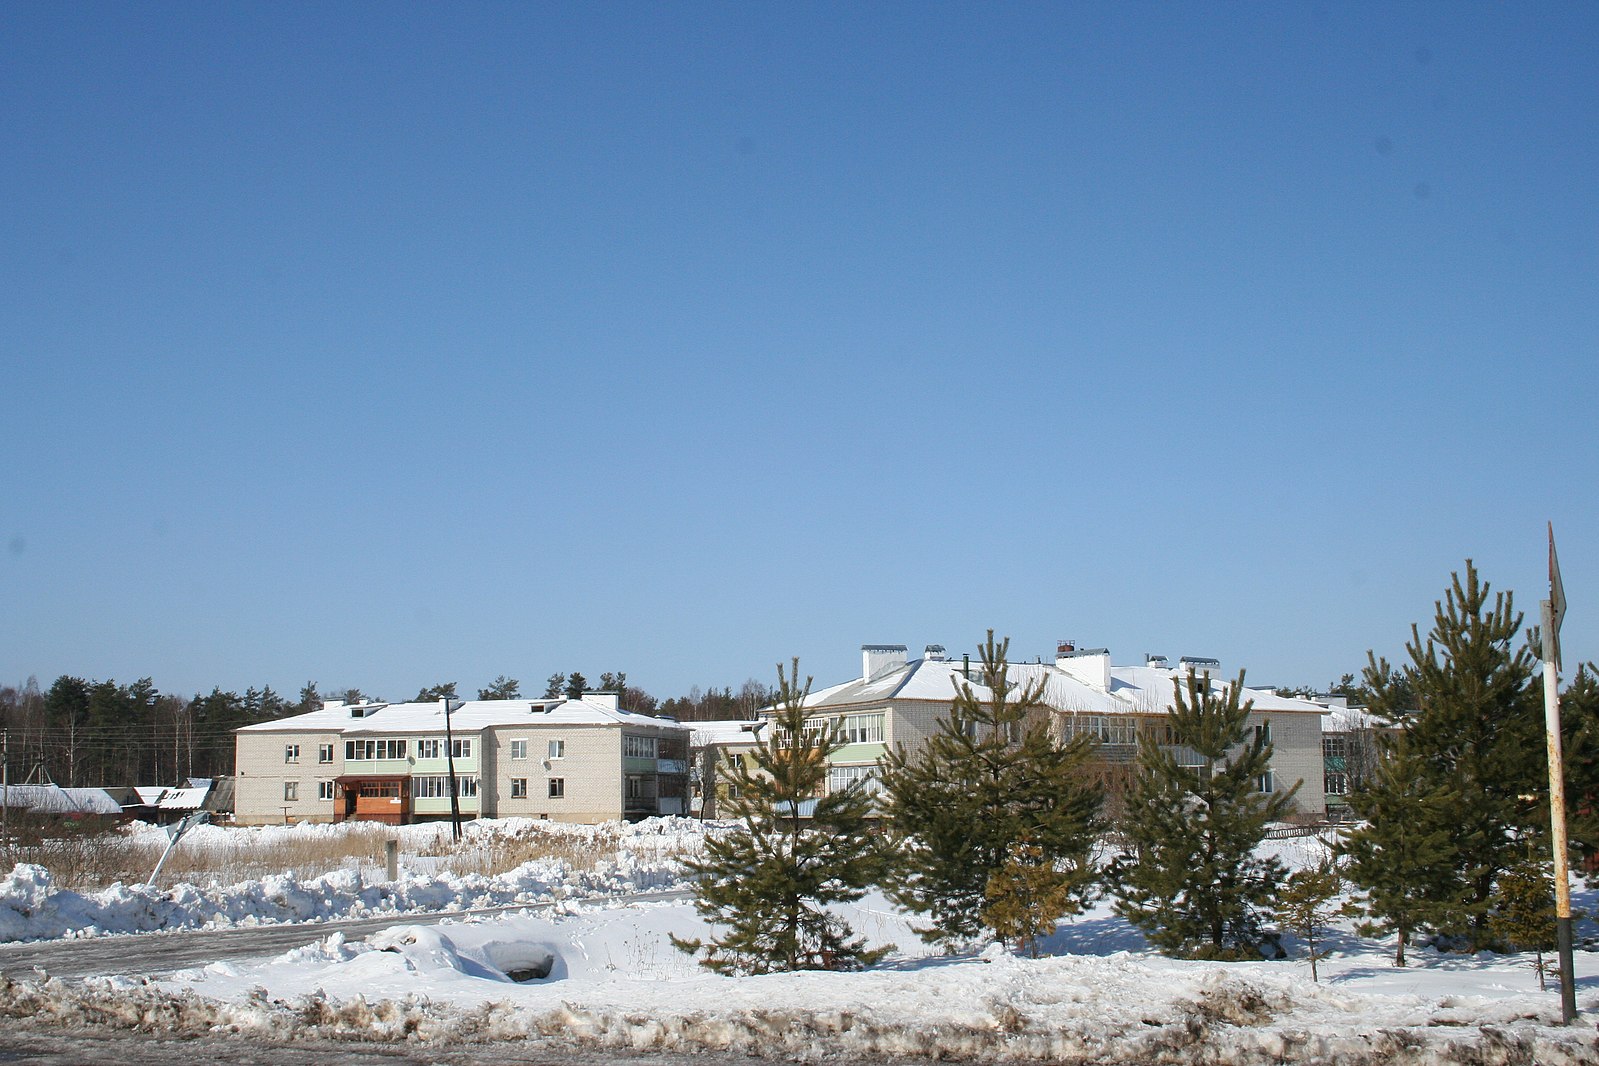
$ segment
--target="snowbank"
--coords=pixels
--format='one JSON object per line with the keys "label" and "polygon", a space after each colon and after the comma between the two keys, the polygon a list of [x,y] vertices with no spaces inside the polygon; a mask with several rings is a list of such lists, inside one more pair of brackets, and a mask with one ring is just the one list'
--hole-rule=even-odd
{"label": "snowbank", "polygon": [[[1593,1026],[1559,1028],[1557,997],[1537,994],[1522,960],[1429,958],[1404,974],[1406,991],[1385,985],[1369,954],[1341,955],[1323,964],[1329,980],[1315,985],[1293,963],[1221,964],[1180,962],[1123,950],[1022,960],[994,947],[977,956],[952,958],[902,953],[889,965],[857,974],[803,973],[732,979],[707,973],[665,942],[666,934],[696,935],[705,929],[689,904],[563,905],[547,916],[520,915],[391,928],[360,944],[336,934],[263,963],[213,965],[157,981],[127,978],[92,980],[77,988],[56,980],[0,983],[0,1012],[68,1025],[101,1024],[181,1035],[233,1031],[272,1040],[345,1039],[442,1045],[499,1040],[635,1051],[717,1051],[800,1059],[908,1057],[1016,1062],[1099,1063],[1520,1063],[1562,1066],[1599,1061]],[[910,934],[903,919],[877,897],[850,908],[847,917],[876,941]]]}
{"label": "snowbank", "polygon": [[[432,912],[544,902],[565,895],[603,896],[682,886],[682,868],[673,853],[701,838],[697,823],[674,819],[640,827],[613,826],[606,829],[617,841],[614,859],[600,860],[590,868],[577,868],[564,859],[540,859],[495,876],[412,873],[392,882],[352,868],[304,880],[285,874],[226,885],[213,883],[203,887],[186,883],[166,888],[119,884],[98,892],[82,894],[56,888],[48,872],[37,865],[20,864],[0,881],[0,942],[195,928],[216,928]],[[204,826],[184,838],[184,847],[238,847],[240,832],[258,837],[335,833],[339,827],[292,826],[243,831]],[[438,835],[436,826],[411,827],[412,845]],[[572,835],[593,838],[595,827],[572,827]],[[514,832],[514,822],[493,831]]]}

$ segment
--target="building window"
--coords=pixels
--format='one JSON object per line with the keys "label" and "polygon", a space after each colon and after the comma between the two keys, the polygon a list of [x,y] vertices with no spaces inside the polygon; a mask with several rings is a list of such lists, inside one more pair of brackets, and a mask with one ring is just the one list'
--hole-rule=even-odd
{"label": "building window", "polygon": [[520,799],[527,798],[528,792],[528,782],[526,778],[512,778],[510,782],[510,794],[512,799]]}
{"label": "building window", "polygon": [[452,742],[452,757],[458,759],[468,759],[472,757],[472,740],[469,738],[454,738]]}
{"label": "building window", "polygon": [[514,760],[524,760],[527,756],[527,741],[525,740],[512,740],[509,745],[510,751],[510,758]]}
{"label": "building window", "polygon": [[318,745],[318,764],[332,764],[334,757],[334,745],[330,743]]}
{"label": "building window", "polygon": [[349,761],[398,760],[407,758],[407,740],[355,740],[346,742],[345,759]]}
{"label": "building window", "polygon": [[1270,794],[1275,792],[1275,776],[1274,771],[1268,770],[1257,779],[1257,783],[1258,791],[1263,794]]}
{"label": "building window", "polygon": [[436,759],[441,757],[442,743],[439,739],[423,739],[418,741],[418,759]]}
{"label": "building window", "polygon": [[285,747],[285,763],[298,763],[300,755],[300,745],[296,744],[287,744]]}
{"label": "building window", "polygon": [[298,796],[298,782],[292,781],[284,782],[283,789],[283,798],[285,802],[297,802]]}
{"label": "building window", "polygon": [[[449,785],[450,779],[448,775],[429,775],[414,778],[412,784],[414,797],[432,799],[449,797],[450,793]],[[479,789],[478,778],[474,776],[458,775],[456,778],[457,796],[465,798],[477,797]]]}
{"label": "building window", "polygon": [[547,757],[552,760],[560,759],[564,758],[565,751],[564,740],[550,740],[548,743],[548,753]]}
{"label": "building window", "polygon": [[1325,774],[1324,781],[1324,789],[1326,794],[1330,796],[1347,796],[1349,787],[1348,776],[1346,772],[1330,772]]}
{"label": "building window", "polygon": [[563,798],[565,793],[564,782],[564,778],[550,778],[548,781],[548,792],[549,798],[556,799]]}
{"label": "building window", "polygon": [[882,790],[875,765],[860,765],[854,766],[844,765],[829,767],[828,786],[829,793],[841,792],[853,786],[858,787],[869,794],[877,794]]}
{"label": "building window", "polygon": [[1323,737],[1323,753],[1325,758],[1345,758],[1347,750],[1347,737],[1340,735],[1329,735]]}
{"label": "building window", "polygon": [[625,757],[638,758],[656,758],[657,749],[655,737],[624,734],[623,741],[623,753]]}
{"label": "building window", "polygon": [[318,798],[321,800],[332,800],[335,796],[335,784],[331,781],[318,781]]}
{"label": "building window", "polygon": [[881,713],[847,715],[839,720],[838,741],[843,744],[882,743],[885,739],[885,714]]}
{"label": "building window", "polygon": [[1254,735],[1256,744],[1261,745],[1270,744],[1272,741],[1269,721],[1254,727]]}

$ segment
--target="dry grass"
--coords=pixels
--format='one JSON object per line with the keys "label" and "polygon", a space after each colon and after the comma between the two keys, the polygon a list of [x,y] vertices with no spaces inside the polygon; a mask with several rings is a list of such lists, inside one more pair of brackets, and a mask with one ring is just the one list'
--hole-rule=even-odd
{"label": "dry grass", "polygon": [[[614,861],[624,849],[640,856],[685,858],[702,849],[685,849],[679,837],[626,836],[620,825],[584,826],[505,824],[474,825],[461,842],[453,841],[449,826],[397,828],[370,823],[351,823],[335,834],[267,835],[240,829],[224,836],[186,837],[163,865],[160,883],[233,884],[288,872],[303,881],[342,869],[383,867],[386,842],[398,839],[403,864],[461,875],[495,876],[537,859],[563,860],[576,870],[592,870],[600,861]],[[149,877],[164,850],[165,839],[148,835],[136,839],[117,827],[54,827],[0,849],[1,873],[17,862],[35,863],[48,869],[57,887],[82,892],[94,891],[118,882],[141,883]]]}

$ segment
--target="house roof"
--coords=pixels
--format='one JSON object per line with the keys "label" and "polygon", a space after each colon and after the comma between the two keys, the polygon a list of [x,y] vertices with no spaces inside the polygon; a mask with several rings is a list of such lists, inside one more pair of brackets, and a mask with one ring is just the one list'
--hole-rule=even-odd
{"label": "house roof", "polygon": [[[608,702],[586,697],[578,700],[525,700],[465,701],[450,714],[450,730],[469,733],[497,727],[528,725],[634,725],[687,732],[688,727],[663,719],[614,708]],[[444,733],[445,724],[442,704],[436,702],[377,705],[348,705],[332,701],[309,713],[246,726],[235,731],[240,733],[307,732],[335,733],[344,735]],[[355,716],[356,709],[366,712],[361,716]]]}
{"label": "house roof", "polygon": [[[1110,693],[1129,703],[1137,713],[1164,714],[1174,703],[1174,682],[1186,685],[1187,670],[1153,667],[1116,667],[1112,666]],[[1309,700],[1282,696],[1270,691],[1245,687],[1241,693],[1242,701],[1252,701],[1256,712],[1296,712],[1326,714],[1327,707]],[[1209,682],[1211,693],[1223,696],[1231,686],[1227,681],[1211,678]]]}
{"label": "house roof", "polygon": [[41,811],[52,813],[68,813],[119,814],[123,808],[104,788],[64,788],[50,784],[46,785],[9,785],[0,790],[0,803],[10,808]]}
{"label": "house roof", "polygon": [[691,745],[695,747],[721,746],[756,743],[759,738],[753,727],[766,725],[765,720],[713,720],[686,723],[691,730]]}
{"label": "house roof", "polygon": [[[917,659],[888,671],[868,681],[858,678],[810,693],[805,701],[806,709],[811,710],[876,703],[890,700],[926,700],[948,703],[955,697],[963,680],[961,664],[949,660]],[[974,694],[983,699],[990,697],[990,691],[978,681],[970,681]]]}

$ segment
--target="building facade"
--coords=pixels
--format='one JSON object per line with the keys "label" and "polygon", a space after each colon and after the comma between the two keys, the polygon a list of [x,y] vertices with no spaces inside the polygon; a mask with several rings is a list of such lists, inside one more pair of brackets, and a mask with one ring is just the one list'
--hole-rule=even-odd
{"label": "building facade", "polygon": [[452,817],[452,792],[462,818],[519,816],[584,823],[687,813],[689,730],[673,722],[622,710],[614,693],[585,693],[581,699],[459,701],[446,713],[445,703],[399,704],[329,702],[309,714],[247,726],[236,731],[235,819],[241,823],[365,820],[401,824]]}
{"label": "building facade", "polygon": [[[1131,770],[1140,737],[1161,737],[1177,683],[1185,683],[1190,670],[1219,697],[1229,689],[1216,659],[1184,658],[1174,668],[1162,657],[1149,657],[1142,666],[1114,667],[1107,649],[1080,649],[1062,642],[1054,662],[1011,663],[1008,678],[1019,686],[1040,685],[1049,727],[1062,742],[1086,734],[1096,741],[1094,770],[1113,786]],[[829,790],[857,783],[875,791],[878,762],[893,745],[915,752],[937,729],[962,685],[970,685],[979,700],[992,696],[982,684],[981,662],[950,659],[941,645],[929,645],[920,659],[910,660],[905,645],[862,645],[862,676],[809,694],[806,704],[808,716],[835,722],[847,743],[830,757]],[[1295,820],[1318,820],[1326,815],[1322,720],[1329,710],[1321,704],[1246,687],[1240,697],[1252,705],[1247,727],[1265,732],[1272,744],[1271,771],[1258,782],[1262,793],[1285,792],[1298,786],[1291,803]]]}

